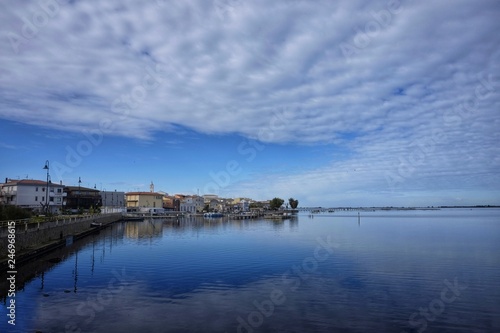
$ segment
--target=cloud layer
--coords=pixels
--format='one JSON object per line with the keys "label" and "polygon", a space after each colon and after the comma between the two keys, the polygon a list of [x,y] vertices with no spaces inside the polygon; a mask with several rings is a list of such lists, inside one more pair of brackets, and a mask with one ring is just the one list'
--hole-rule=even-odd
{"label": "cloud layer", "polygon": [[[347,148],[351,157],[347,162],[332,157],[332,164],[313,170],[311,177],[338,179],[348,170],[356,170],[358,177],[348,178],[350,185],[357,178],[364,186],[370,181],[376,187],[391,185],[391,176],[397,185],[413,180],[412,188],[427,187],[431,178],[462,182],[475,188],[499,184],[500,152],[496,144],[499,140],[500,80],[500,4],[495,0],[439,2],[395,1],[253,1],[229,0],[172,2],[168,1],[52,1],[42,2],[8,2],[0,12],[1,45],[0,118],[69,131],[100,130],[108,134],[152,140],[182,126],[203,133],[234,133],[268,143],[325,144]],[[303,173],[298,171],[284,183],[308,182]],[[401,171],[406,162],[419,171]],[[419,185],[417,174],[428,179]]]}

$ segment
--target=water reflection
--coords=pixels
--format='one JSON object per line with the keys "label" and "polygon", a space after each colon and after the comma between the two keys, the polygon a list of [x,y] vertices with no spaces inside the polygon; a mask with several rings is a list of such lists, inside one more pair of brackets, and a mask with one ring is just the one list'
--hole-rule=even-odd
{"label": "water reflection", "polygon": [[[74,294],[78,291],[79,268],[79,252],[84,251],[90,253],[90,264],[89,268],[90,276],[93,276],[96,268],[96,263],[105,264],[106,250],[112,255],[113,247],[122,244],[126,240],[161,239],[166,235],[183,235],[187,232],[194,232],[199,235],[199,231],[206,231],[216,234],[231,230],[247,230],[260,227],[264,224],[270,226],[277,232],[283,231],[286,225],[292,230],[297,230],[299,223],[297,217],[287,221],[258,220],[233,220],[226,218],[213,218],[209,219],[192,216],[179,219],[148,219],[138,222],[128,222],[116,223],[107,228],[90,235],[83,239],[77,240],[64,247],[59,248],[44,256],[21,265],[17,268],[16,285],[19,290],[24,290],[25,285],[36,279],[40,280],[40,289],[44,290],[46,274],[69,260],[73,261],[71,275],[74,282],[73,287]],[[5,304],[8,287],[5,272],[0,272],[0,295],[1,299]]]}
{"label": "water reflection", "polygon": [[162,220],[148,219],[143,220],[145,221],[139,222],[127,222],[125,225],[125,236],[132,239],[149,238],[161,238],[163,229],[162,226]]}
{"label": "water reflection", "polygon": [[[327,217],[319,215],[314,219],[304,216],[286,221],[209,219],[193,217],[182,219],[149,219],[142,222],[127,222],[119,223],[19,268],[19,317],[24,326],[19,331],[61,332],[68,326],[85,332],[164,331],[202,331],[206,332],[237,331],[242,319],[247,324],[260,312],[263,321],[258,327],[248,326],[255,331],[396,332],[417,330],[409,322],[409,317],[422,306],[427,306],[440,294],[444,280],[454,281],[455,277],[469,288],[428,325],[426,332],[479,331],[495,331],[500,325],[495,316],[499,309],[500,295],[497,282],[500,278],[500,261],[498,213],[495,217],[455,215],[445,219],[387,218],[363,213],[364,226],[360,229],[361,215]],[[276,289],[281,290],[286,300],[273,308],[273,314],[265,317],[259,309]],[[324,261],[314,260],[319,237],[324,240],[328,238],[337,245]],[[6,283],[2,277],[2,293]]]}
{"label": "water reflection", "polygon": [[[73,272],[74,278],[74,285],[73,292],[76,293],[77,291],[78,273],[78,251],[76,251],[75,256],[75,267]],[[92,274],[93,272],[93,265],[92,267]]]}
{"label": "water reflection", "polygon": [[[40,290],[44,290],[46,275],[60,266],[70,261],[74,262],[72,273],[74,284],[73,290],[77,292],[78,270],[78,254],[84,249],[91,247],[91,260],[90,273],[93,274],[95,266],[96,250],[96,243],[101,242],[100,262],[103,264],[107,245],[111,254],[113,245],[117,245],[123,237],[124,233],[123,224],[113,224],[108,228],[88,236],[86,238],[75,241],[69,245],[56,249],[48,254],[37,259],[22,264],[17,266],[16,285],[19,290],[24,290],[25,286],[34,280],[40,279]],[[0,296],[3,302],[5,302],[8,288],[5,277],[5,272],[0,272]]]}

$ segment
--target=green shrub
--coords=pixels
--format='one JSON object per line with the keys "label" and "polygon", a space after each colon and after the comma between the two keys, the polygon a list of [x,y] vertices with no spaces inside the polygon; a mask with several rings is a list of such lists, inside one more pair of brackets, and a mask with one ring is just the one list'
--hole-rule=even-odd
{"label": "green shrub", "polygon": [[0,220],[15,220],[29,218],[33,216],[33,215],[32,211],[28,209],[22,208],[12,205],[6,205],[0,204]]}

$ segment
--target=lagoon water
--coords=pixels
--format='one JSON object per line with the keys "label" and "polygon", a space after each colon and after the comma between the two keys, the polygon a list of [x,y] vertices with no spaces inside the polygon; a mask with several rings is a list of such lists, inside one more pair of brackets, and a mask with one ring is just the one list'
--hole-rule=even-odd
{"label": "lagoon water", "polygon": [[[224,219],[185,218],[178,221],[164,220],[117,223],[97,234],[76,242],[57,252],[19,269],[26,281],[18,281],[16,326],[7,325],[5,294],[2,299],[0,332],[217,332],[500,332],[500,209],[444,209],[435,210],[362,212],[359,221],[356,211],[315,214],[302,213],[294,219],[283,221],[259,220],[231,221]],[[57,255],[62,261],[52,260]]]}

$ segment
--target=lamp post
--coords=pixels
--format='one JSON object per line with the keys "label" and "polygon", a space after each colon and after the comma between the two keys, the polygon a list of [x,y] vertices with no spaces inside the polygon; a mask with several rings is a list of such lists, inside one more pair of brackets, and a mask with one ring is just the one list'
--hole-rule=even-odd
{"label": "lamp post", "polygon": [[48,198],[49,186],[49,171],[50,165],[48,160],[46,160],[45,164],[46,165],[42,168],[47,170],[46,187],[46,198],[45,203],[46,207],[45,208],[46,214],[48,214],[49,206]]}
{"label": "lamp post", "polygon": [[[96,192],[93,192],[92,197],[92,208],[95,204],[95,207],[96,211],[99,206],[99,202],[102,201],[98,199],[96,195]],[[98,189],[96,187],[96,183],[94,186],[94,190]],[[100,198],[100,193],[99,196]]]}
{"label": "lamp post", "polygon": [[106,188],[103,188],[103,189],[105,196],[103,205],[105,208],[105,213],[108,213],[108,209],[107,196]]}
{"label": "lamp post", "polygon": [[79,213],[79,207],[80,209],[79,205],[80,197],[80,191],[81,179],[79,176],[78,185],[78,190],[77,205],[77,209]]}

